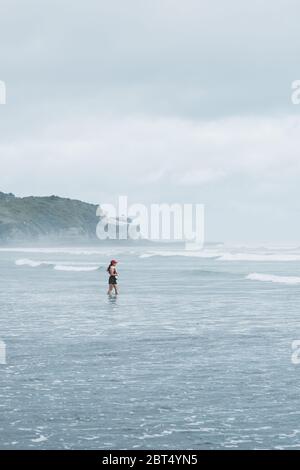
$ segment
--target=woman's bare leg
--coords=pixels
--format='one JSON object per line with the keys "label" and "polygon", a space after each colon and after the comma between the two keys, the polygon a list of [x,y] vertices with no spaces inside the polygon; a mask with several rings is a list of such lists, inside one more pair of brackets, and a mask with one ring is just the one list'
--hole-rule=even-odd
{"label": "woman's bare leg", "polygon": [[114,285],[115,294],[118,295],[118,289],[117,285]]}
{"label": "woman's bare leg", "polygon": [[111,284],[109,284],[109,288],[107,294],[110,295],[111,295],[111,294],[113,290],[113,285]]}

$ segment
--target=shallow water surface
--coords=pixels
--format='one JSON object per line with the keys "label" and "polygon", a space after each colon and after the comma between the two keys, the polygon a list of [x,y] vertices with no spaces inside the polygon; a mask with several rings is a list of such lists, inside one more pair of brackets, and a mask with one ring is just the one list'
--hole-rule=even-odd
{"label": "shallow water surface", "polygon": [[[271,258],[235,252],[235,256],[222,253],[207,253],[207,257],[161,250],[154,252],[128,249],[91,249],[80,250],[58,250],[0,251],[0,270],[1,286],[0,299],[1,337],[7,346],[7,365],[0,365],[1,393],[0,448],[5,449],[152,449],[197,449],[300,448],[300,367],[291,363],[291,342],[300,337],[300,302],[299,285],[285,279],[300,277],[300,262],[295,252],[293,261],[277,252]],[[112,256],[120,259],[120,296],[108,299],[105,268]],[[275,277],[275,281],[264,279],[266,275]]]}

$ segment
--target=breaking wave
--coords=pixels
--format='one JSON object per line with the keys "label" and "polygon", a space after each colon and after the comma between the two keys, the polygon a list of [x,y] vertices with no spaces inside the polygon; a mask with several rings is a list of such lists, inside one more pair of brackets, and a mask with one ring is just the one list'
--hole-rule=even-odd
{"label": "breaking wave", "polygon": [[53,266],[57,263],[45,261],[36,261],[29,259],[19,259],[15,261],[15,264],[18,266],[29,266],[35,268],[33,267],[48,266]]}
{"label": "breaking wave", "polygon": [[32,268],[43,267],[48,267],[52,268],[57,271],[81,272],[85,272],[96,271],[100,268],[99,264],[93,263],[87,263],[84,265],[76,264],[78,265],[72,264],[63,264],[58,262],[52,261],[36,261],[29,259],[19,259],[14,262],[18,266],[27,266]]}
{"label": "breaking wave", "polygon": [[300,284],[300,277],[292,276],[282,276],[267,274],[254,273],[250,273],[246,278],[247,279],[256,281],[269,282],[284,284],[288,284],[293,285]]}
{"label": "breaking wave", "polygon": [[218,260],[223,261],[283,261],[281,262],[290,261],[300,261],[300,254],[269,254],[247,253],[226,253],[219,257],[218,256]]}
{"label": "breaking wave", "polygon": [[166,257],[179,256],[183,257],[202,258],[218,258],[221,254],[217,252],[204,251],[206,250],[200,251],[195,251],[183,250],[181,251],[155,251],[147,253],[142,254],[138,257],[143,258],[148,258],[157,256]]}
{"label": "breaking wave", "polygon": [[292,252],[288,250],[283,250],[280,252],[263,250],[262,252],[257,251],[233,252],[214,249],[205,249],[196,251],[190,250],[173,250],[167,251],[161,250],[153,251],[149,251],[140,255],[139,258],[149,258],[158,256],[163,257],[174,257],[207,258],[213,259],[217,261],[239,261],[270,262],[287,262],[300,261],[300,254],[299,249]]}
{"label": "breaking wave", "polygon": [[63,265],[55,265],[53,270],[62,271],[81,272],[83,272],[96,271],[100,269],[99,266],[81,266]]}

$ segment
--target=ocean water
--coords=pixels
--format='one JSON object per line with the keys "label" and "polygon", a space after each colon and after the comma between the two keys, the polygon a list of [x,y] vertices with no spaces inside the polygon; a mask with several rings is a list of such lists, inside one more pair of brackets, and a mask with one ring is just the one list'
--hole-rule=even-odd
{"label": "ocean water", "polygon": [[[1,339],[6,342],[7,363],[0,366],[0,449],[300,449],[300,366],[292,363],[292,341],[300,339],[300,249],[296,247],[210,247],[198,253],[160,247],[154,250],[147,248],[104,248],[0,249],[0,297]],[[110,298],[106,295],[107,285],[106,267],[111,257],[118,258],[120,296]]]}

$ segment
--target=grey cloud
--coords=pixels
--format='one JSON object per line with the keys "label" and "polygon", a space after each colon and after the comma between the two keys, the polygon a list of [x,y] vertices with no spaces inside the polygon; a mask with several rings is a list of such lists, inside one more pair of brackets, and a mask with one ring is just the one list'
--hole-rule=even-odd
{"label": "grey cloud", "polygon": [[[289,238],[288,215],[295,213],[298,192],[294,177],[299,174],[298,142],[300,107],[290,104],[291,82],[300,77],[298,56],[300,43],[299,25],[300,3],[295,0],[260,1],[244,2],[237,0],[157,0],[147,1],[135,0],[37,1],[2,0],[0,20],[0,80],[5,80],[7,87],[7,104],[0,107],[0,190],[14,191],[19,194],[47,194],[56,193],[97,202],[114,198],[116,191],[125,192],[140,200],[150,201],[154,194],[158,201],[191,200],[207,203],[210,238],[235,237],[252,238],[275,233],[278,220],[285,221],[277,232],[278,237]],[[249,221],[241,208],[244,204],[251,216]],[[276,201],[278,209],[278,219],[272,208]],[[269,214],[270,228],[263,225]],[[300,229],[294,221],[293,232]],[[281,193],[280,205],[276,198]]]}

